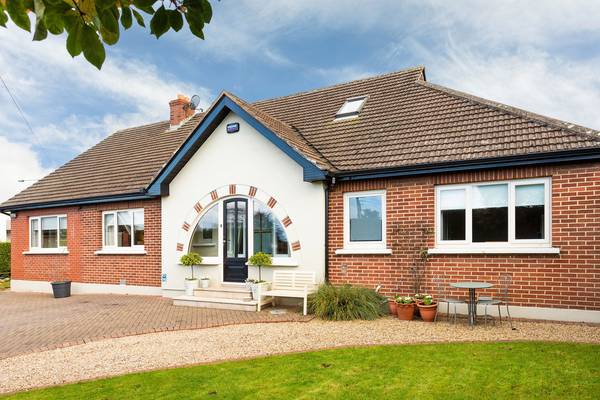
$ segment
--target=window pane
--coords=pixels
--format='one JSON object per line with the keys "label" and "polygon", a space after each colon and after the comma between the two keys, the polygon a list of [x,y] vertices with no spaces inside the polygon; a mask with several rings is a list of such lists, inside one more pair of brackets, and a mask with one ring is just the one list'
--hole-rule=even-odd
{"label": "window pane", "polygon": [[349,198],[350,226],[350,241],[382,241],[382,196],[358,196]]}
{"label": "window pane", "polygon": [[281,222],[277,219],[269,208],[262,202],[254,200],[254,219],[253,226],[254,248],[254,253],[261,252],[272,255],[285,256],[289,256],[289,245],[286,232]]}
{"label": "window pane", "polygon": [[31,222],[30,243],[30,247],[34,248],[35,247],[39,247],[39,220],[37,219],[32,219]]}
{"label": "window pane", "polygon": [[115,230],[114,222],[115,217],[114,214],[104,214],[104,246],[115,246],[115,242],[114,238]]}
{"label": "window pane", "polygon": [[281,223],[275,218],[275,254],[279,256],[285,256],[289,255],[289,247],[288,242],[287,235]]}
{"label": "window pane", "polygon": [[515,239],[544,239],[545,224],[544,212],[545,214],[545,201],[544,184],[537,184],[533,185],[526,185],[516,186],[515,191]]}
{"label": "window pane", "polygon": [[131,232],[132,218],[131,214],[128,210],[123,212],[117,212],[117,223],[118,227],[117,234],[117,245],[120,247],[130,247],[132,243],[132,234]]}
{"label": "window pane", "polygon": [[472,202],[473,206],[472,215],[472,238],[473,242],[477,242],[508,241],[508,184],[500,184],[498,185],[492,185],[474,186],[472,190]]}
{"label": "window pane", "polygon": [[144,213],[143,209],[138,211],[135,211],[133,216],[134,220],[134,245],[144,245]]}
{"label": "window pane", "polygon": [[59,220],[59,246],[62,247],[67,247],[67,218],[65,217],[60,217]]}
{"label": "window pane", "polygon": [[441,224],[442,233],[440,238],[443,240],[465,240],[466,236],[465,232],[466,224],[466,220],[465,203],[466,193],[465,189],[451,189],[440,191]]}
{"label": "window pane", "polygon": [[211,208],[202,216],[197,225],[192,236],[192,240],[190,246],[190,251],[200,254],[202,257],[213,256],[218,256],[218,208],[216,205]]}
{"label": "window pane", "polygon": [[272,215],[270,211],[262,202],[254,201],[253,238],[254,236],[254,253],[263,252],[267,254],[273,255],[273,226]]}
{"label": "window pane", "polygon": [[56,217],[41,217],[42,239],[42,248],[58,248],[58,238],[57,236],[58,222]]}
{"label": "window pane", "polygon": [[226,222],[227,238],[226,248],[227,253],[227,257],[234,258],[235,256],[235,225],[236,219],[235,220],[236,211],[235,202],[227,202],[226,205]]}
{"label": "window pane", "polygon": [[246,222],[247,217],[246,206],[246,202],[241,201],[237,201],[237,225],[236,223],[237,231],[236,233],[237,237],[236,243],[237,245],[236,249],[237,257],[242,258],[246,256],[246,237],[247,233]]}

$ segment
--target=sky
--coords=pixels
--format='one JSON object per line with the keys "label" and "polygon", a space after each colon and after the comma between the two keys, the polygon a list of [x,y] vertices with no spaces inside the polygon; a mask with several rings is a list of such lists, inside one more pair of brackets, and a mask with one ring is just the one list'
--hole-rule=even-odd
{"label": "sky", "polygon": [[73,59],[67,53],[63,36],[52,36],[43,42],[31,42],[32,35],[12,25],[7,29],[0,28],[0,74],[18,101],[31,128],[24,122],[4,88],[0,85],[0,202],[5,200],[118,129],[168,119],[168,102],[180,93],[188,95],[198,94],[205,109],[222,90],[227,90],[248,101],[279,96],[424,64],[428,81],[549,116],[600,130],[600,0],[475,1],[393,0],[356,1],[352,0],[223,0],[212,1],[214,18],[205,30],[205,41],[199,40],[185,29],[177,33],[171,32],[157,40],[137,26],[123,33],[118,44],[107,49],[107,60],[100,72],[80,57]]}

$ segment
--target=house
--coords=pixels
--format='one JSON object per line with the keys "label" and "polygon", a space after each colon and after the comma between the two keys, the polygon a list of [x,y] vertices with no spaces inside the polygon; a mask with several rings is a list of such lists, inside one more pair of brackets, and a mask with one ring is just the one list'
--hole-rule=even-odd
{"label": "house", "polygon": [[[203,256],[203,265],[196,268],[196,274],[209,277],[214,290],[237,288],[248,277],[255,277],[258,271],[246,265],[248,256],[259,250],[273,255],[275,269],[315,272],[317,280],[370,286],[381,285],[383,294],[410,293],[416,278],[422,279],[422,290],[432,290],[432,278],[443,275],[450,281],[477,280],[497,282],[501,274],[512,274],[511,292],[514,316],[536,318],[600,322],[600,137],[598,132],[428,83],[423,67],[419,67],[301,93],[250,103],[224,91],[204,113],[194,113],[183,95],[170,103],[170,120],[118,131],[1,205],[0,210],[12,215],[12,291],[50,291],[49,280],[70,279],[76,292],[106,292],[179,296],[191,271],[177,263],[182,255],[193,250]],[[417,278],[413,266],[422,262],[423,273]],[[262,272],[269,278],[272,269]]]}

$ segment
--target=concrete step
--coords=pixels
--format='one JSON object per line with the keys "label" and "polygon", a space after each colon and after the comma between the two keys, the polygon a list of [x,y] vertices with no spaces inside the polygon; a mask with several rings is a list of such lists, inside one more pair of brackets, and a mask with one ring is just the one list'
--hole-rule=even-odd
{"label": "concrete step", "polygon": [[[252,311],[257,311],[257,307],[258,301],[252,300],[220,298],[215,297],[188,296],[184,295],[173,298],[173,304],[176,306],[186,306],[206,308],[225,309],[231,310]],[[261,302],[261,307],[271,303],[272,299],[270,298],[264,298]]]}
{"label": "concrete step", "polygon": [[203,297],[222,298],[230,299],[251,300],[252,298],[251,291],[244,287],[240,286],[214,286],[216,287],[202,288],[195,289],[195,296]]}

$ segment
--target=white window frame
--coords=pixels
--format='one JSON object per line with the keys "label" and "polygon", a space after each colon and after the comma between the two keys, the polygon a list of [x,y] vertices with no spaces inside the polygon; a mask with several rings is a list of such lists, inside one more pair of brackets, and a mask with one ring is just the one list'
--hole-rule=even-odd
{"label": "white window frame", "polygon": [[[23,254],[40,253],[68,253],[68,216],[65,214],[58,214],[56,215],[42,215],[29,217],[28,232],[29,251],[22,252]],[[57,247],[45,248],[42,247],[42,228],[41,219],[43,218],[56,218],[57,222]],[[67,219],[67,246],[60,246],[60,218],[64,218]],[[37,246],[32,246],[31,225],[34,220],[38,220],[38,230],[37,228],[38,235]]]}
{"label": "white window frame", "polygon": [[[559,249],[551,247],[552,240],[551,236],[552,210],[551,198],[552,182],[550,177],[541,178],[510,180],[472,183],[467,184],[445,185],[436,186],[435,193],[435,227],[436,249],[430,249],[428,253],[514,253],[558,253]],[[472,190],[476,186],[498,185],[504,184],[508,185],[508,242],[472,242],[472,206],[471,202]],[[545,204],[544,239],[515,239],[515,209],[516,187],[535,184],[544,184],[544,194]],[[465,189],[465,240],[442,240],[441,217],[441,209],[440,205],[441,193],[446,190],[455,190],[458,189]]]}
{"label": "white window frame", "polygon": [[[134,219],[133,214],[140,211],[144,213],[144,233],[146,233],[146,214],[144,208],[137,208],[133,209],[106,210],[102,212],[102,249],[94,254],[146,254],[145,249],[145,245],[134,245],[134,239],[135,234],[134,225]],[[120,212],[131,212],[131,218],[132,246],[118,246],[118,221],[117,214]],[[109,214],[114,214],[114,236],[113,240],[114,244],[113,246],[107,246],[105,240],[105,233],[106,229],[105,222],[105,216]],[[145,243],[145,236],[144,241]]]}
{"label": "white window frame", "polygon": [[[344,248],[336,250],[336,254],[391,254],[391,250],[387,248],[386,236],[387,232],[386,194],[386,190],[371,190],[373,191],[350,192],[344,193],[343,204],[344,212],[343,223]],[[382,218],[382,230],[381,234],[382,240],[378,241],[350,241],[350,199],[356,197],[381,197],[382,206],[381,210]]]}

